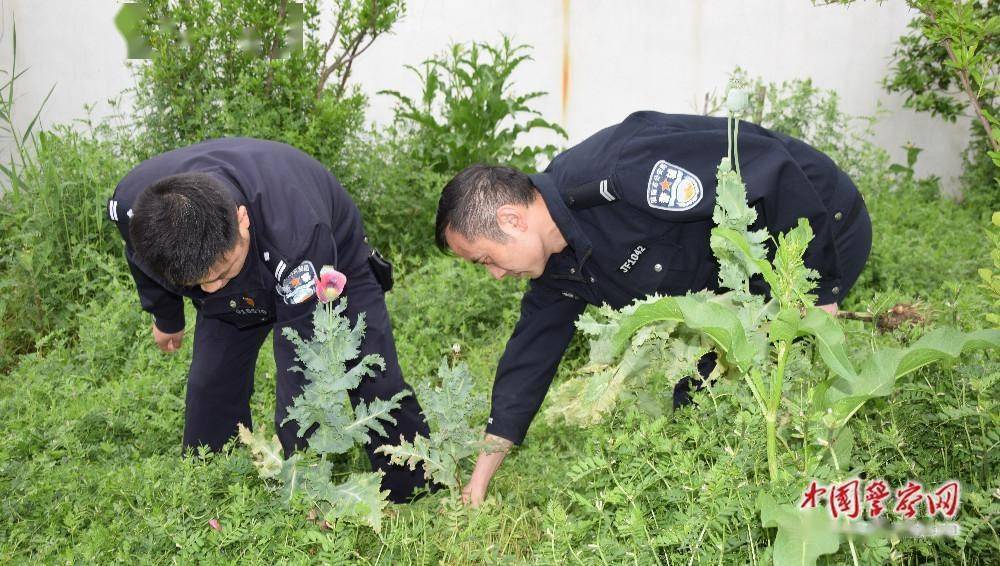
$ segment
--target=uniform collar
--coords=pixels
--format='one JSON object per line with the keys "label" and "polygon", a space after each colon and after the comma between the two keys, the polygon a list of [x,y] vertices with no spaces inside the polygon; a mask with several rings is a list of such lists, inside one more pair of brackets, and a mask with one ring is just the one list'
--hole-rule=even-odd
{"label": "uniform collar", "polygon": [[591,241],[581,228],[570,210],[566,205],[559,191],[551,177],[543,172],[538,174],[529,175],[530,180],[539,191],[550,215],[563,236],[576,259],[579,269],[592,253],[592,245]]}

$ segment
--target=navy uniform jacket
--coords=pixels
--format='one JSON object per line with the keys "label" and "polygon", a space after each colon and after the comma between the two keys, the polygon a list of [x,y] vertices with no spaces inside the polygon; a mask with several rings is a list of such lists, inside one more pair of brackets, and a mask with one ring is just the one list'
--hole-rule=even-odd
{"label": "navy uniform jacket", "polygon": [[[603,130],[556,157],[543,173],[530,176],[569,247],[551,256],[542,275],[531,281],[521,303],[521,315],[498,366],[487,432],[520,443],[539,408],[575,329],[574,322],[588,304],[608,304],[617,309],[653,293],[673,295],[718,287],[716,262],[709,245],[718,165],[727,152],[727,124],[724,118],[639,112],[629,116],[621,123]],[[758,212],[758,224],[773,234],[790,230],[802,216],[809,220],[815,236],[805,255],[805,264],[819,272],[818,304],[837,303],[853,281],[841,282],[842,267],[835,241],[838,232],[853,221],[853,213],[864,206],[855,187],[827,156],[800,141],[748,123],[739,124],[739,158],[749,202]]]}
{"label": "navy uniform jacket", "polygon": [[[153,315],[158,329],[169,334],[184,329],[183,297],[191,298],[203,316],[220,319],[242,328],[268,323],[296,328],[302,335],[310,335],[316,275],[324,265],[330,265],[347,274],[366,268],[368,253],[360,213],[348,194],[321,163],[291,146],[275,142],[244,138],[228,138],[209,141],[158,155],[138,165],[118,185],[107,209],[125,241],[125,255],[139,293],[142,308]],[[168,283],[146,268],[135,256],[129,237],[128,222],[133,202],[143,189],[168,175],[201,171],[212,175],[227,187],[238,204],[246,207],[250,217],[251,246],[242,271],[222,289],[209,295],[196,286],[179,288]]]}

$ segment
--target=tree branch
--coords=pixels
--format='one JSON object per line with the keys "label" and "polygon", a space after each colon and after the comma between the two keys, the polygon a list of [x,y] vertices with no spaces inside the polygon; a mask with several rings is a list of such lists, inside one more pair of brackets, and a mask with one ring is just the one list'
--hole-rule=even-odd
{"label": "tree branch", "polygon": [[[275,35],[272,39],[270,47],[268,51],[267,59],[269,62],[275,59],[279,53],[279,50],[284,33],[284,27],[287,16],[287,0],[280,0],[278,19],[275,29]],[[274,67],[269,65],[267,76],[265,80],[265,91],[270,93],[273,80]]]}
{"label": "tree branch", "polygon": [[[993,135],[993,128],[983,112],[981,104],[972,87],[967,69],[958,64],[958,60],[954,52],[951,37],[945,36],[942,40],[942,44],[946,50],[951,61],[955,63],[955,69],[962,85],[962,90],[965,92],[976,115],[983,127],[987,138],[995,151],[1000,152],[1000,141],[997,141]],[[934,25],[941,29],[940,24],[932,8],[928,7],[918,7],[918,9],[926,15]]]}

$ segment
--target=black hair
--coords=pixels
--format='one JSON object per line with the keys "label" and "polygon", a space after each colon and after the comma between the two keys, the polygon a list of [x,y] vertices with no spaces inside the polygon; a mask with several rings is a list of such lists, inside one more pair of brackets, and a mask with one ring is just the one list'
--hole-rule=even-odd
{"label": "black hair", "polygon": [[485,237],[501,243],[507,238],[497,222],[496,212],[501,206],[513,204],[530,205],[539,194],[527,174],[511,167],[476,164],[465,168],[446,184],[442,191],[437,210],[435,236],[437,247],[443,251],[449,250],[444,232],[449,229],[470,240]]}
{"label": "black hair", "polygon": [[139,260],[172,285],[193,286],[200,282],[215,265],[236,245],[238,237],[237,207],[235,199],[221,182],[208,173],[184,173],[163,178],[143,190],[133,204],[129,230],[131,243]]}

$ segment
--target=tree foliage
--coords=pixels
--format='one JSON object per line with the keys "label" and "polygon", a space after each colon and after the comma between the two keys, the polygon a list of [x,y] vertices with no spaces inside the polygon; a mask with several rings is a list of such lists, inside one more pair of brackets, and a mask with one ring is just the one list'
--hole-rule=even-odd
{"label": "tree foliage", "polygon": [[137,29],[150,48],[150,59],[135,65],[137,81],[135,106],[139,117],[141,158],[214,137],[245,136],[277,140],[294,145],[328,165],[339,164],[347,138],[362,126],[365,97],[346,88],[353,63],[377,37],[387,32],[403,13],[403,0],[339,0],[333,3],[334,30],[328,38],[319,37],[320,1],[260,0],[192,0],[188,1],[148,0]]}

